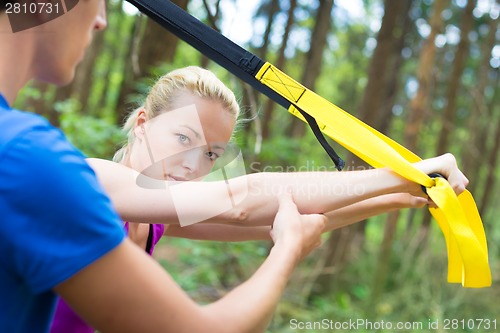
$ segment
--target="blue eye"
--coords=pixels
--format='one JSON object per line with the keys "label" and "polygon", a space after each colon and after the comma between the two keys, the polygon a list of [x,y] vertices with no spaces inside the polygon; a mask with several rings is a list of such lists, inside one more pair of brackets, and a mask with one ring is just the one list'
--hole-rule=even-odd
{"label": "blue eye", "polygon": [[190,142],[190,138],[187,136],[183,134],[179,133],[177,133],[178,139],[180,143],[185,144],[189,144]]}

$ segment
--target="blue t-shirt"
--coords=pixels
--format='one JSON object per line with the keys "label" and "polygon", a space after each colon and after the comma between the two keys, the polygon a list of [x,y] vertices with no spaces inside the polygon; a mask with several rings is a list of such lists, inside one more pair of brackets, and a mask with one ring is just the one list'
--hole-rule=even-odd
{"label": "blue t-shirt", "polygon": [[125,237],[122,223],[100,185],[93,171],[84,160],[84,156],[69,143],[61,132],[39,116],[11,109],[0,93],[0,332],[47,332],[57,298],[51,289],[116,247]]}

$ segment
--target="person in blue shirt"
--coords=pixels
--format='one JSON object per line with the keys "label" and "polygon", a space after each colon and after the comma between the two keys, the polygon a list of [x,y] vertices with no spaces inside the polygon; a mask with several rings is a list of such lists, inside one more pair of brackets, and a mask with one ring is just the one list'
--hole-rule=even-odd
{"label": "person in blue shirt", "polygon": [[[256,273],[246,282],[215,303],[201,306],[192,301],[154,260],[125,237],[120,219],[81,153],[69,144],[61,132],[36,115],[11,109],[20,89],[32,78],[63,86],[73,79],[76,64],[81,60],[94,31],[106,28],[104,0],[81,0],[76,2],[65,1],[67,12],[52,20],[44,13],[7,13],[12,3],[1,2],[0,22],[0,176],[0,332],[47,332],[53,311],[56,294],[60,295],[76,312],[101,332],[263,332],[296,264],[320,243],[320,235],[326,222],[323,215],[300,215],[289,194],[280,195],[280,206],[271,235],[275,244],[269,256]],[[25,29],[13,28],[22,19]],[[61,1],[43,1],[55,5]]]}

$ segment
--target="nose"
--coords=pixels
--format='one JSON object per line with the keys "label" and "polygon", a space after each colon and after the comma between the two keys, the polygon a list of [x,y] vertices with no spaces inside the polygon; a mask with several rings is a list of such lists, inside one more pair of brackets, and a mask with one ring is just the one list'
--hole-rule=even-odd
{"label": "nose", "polygon": [[204,149],[196,148],[198,149],[191,149],[184,153],[184,157],[182,163],[182,167],[187,170],[187,171],[192,177],[196,178],[203,169],[204,157]]}
{"label": "nose", "polygon": [[94,26],[94,30],[98,31],[103,30],[107,27],[107,21],[106,4],[105,0],[100,0],[100,2],[98,12],[95,19]]}

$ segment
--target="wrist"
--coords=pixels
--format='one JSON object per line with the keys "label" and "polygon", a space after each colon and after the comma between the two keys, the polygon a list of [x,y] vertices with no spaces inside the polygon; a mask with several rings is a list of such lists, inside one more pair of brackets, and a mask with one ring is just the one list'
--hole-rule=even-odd
{"label": "wrist", "polygon": [[297,245],[298,241],[293,242],[281,239],[276,240],[276,241],[271,249],[270,254],[274,256],[280,257],[280,261],[285,262],[295,267],[301,259],[301,248]]}
{"label": "wrist", "polygon": [[412,193],[417,189],[419,185],[401,176],[389,168],[382,168],[387,173],[388,177],[386,185],[387,185],[388,193]]}

